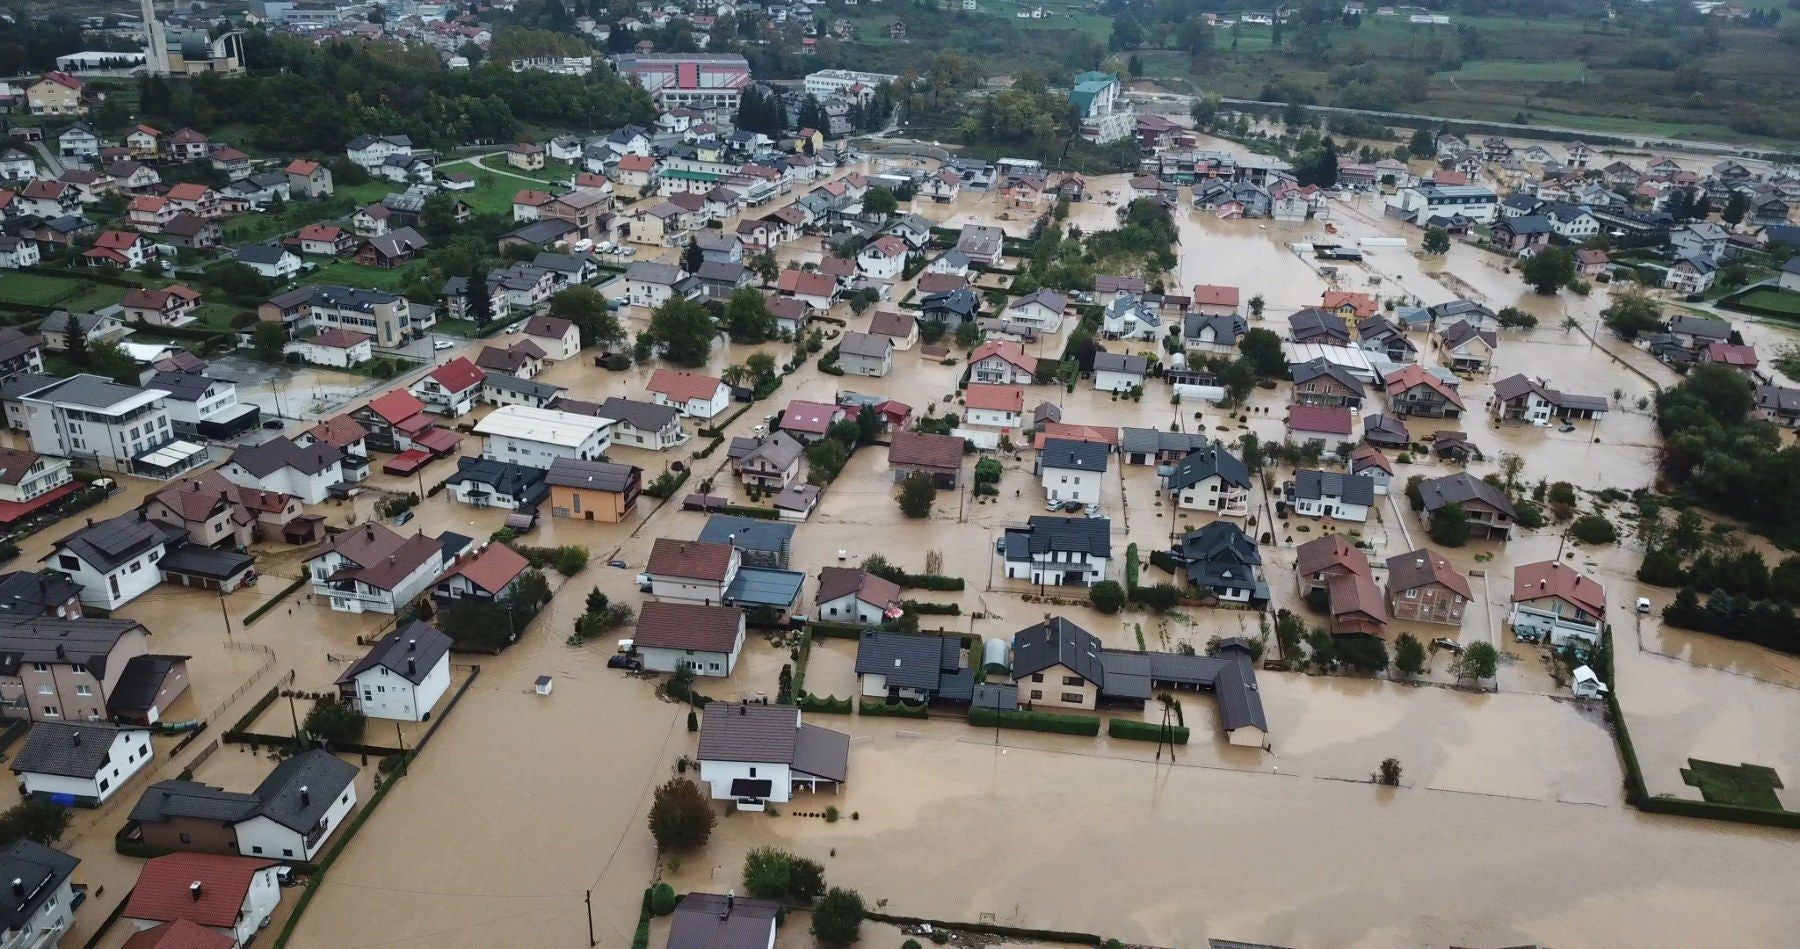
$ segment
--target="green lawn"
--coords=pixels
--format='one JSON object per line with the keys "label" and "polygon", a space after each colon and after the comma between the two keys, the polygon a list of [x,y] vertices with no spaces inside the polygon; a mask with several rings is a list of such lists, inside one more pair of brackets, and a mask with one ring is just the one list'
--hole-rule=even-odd
{"label": "green lawn", "polygon": [[1735,302],[1777,311],[1795,316],[1800,318],[1800,294],[1793,291],[1772,288],[1756,289],[1737,298]]}
{"label": "green lawn", "polygon": [[0,284],[0,303],[33,306],[53,306],[76,294],[80,289],[81,281],[75,278],[23,273],[8,275]]}
{"label": "green lawn", "polygon": [[351,213],[362,205],[341,192],[323,201],[299,200],[284,203],[279,209],[261,213],[253,212],[239,215],[224,224],[224,236],[227,243],[234,244],[262,241],[318,221],[340,217]]}
{"label": "green lawn", "polygon": [[364,266],[348,259],[332,259],[312,257],[308,260],[320,265],[317,270],[300,278],[306,283],[340,285],[353,288],[370,289],[398,292],[413,273],[423,270],[424,262],[417,259],[399,268],[387,269]]}
{"label": "green lawn", "polygon": [[1707,802],[1778,811],[1784,810],[1774,789],[1785,787],[1774,770],[1764,766],[1745,764],[1734,766],[1689,758],[1689,767],[1681,770],[1684,782],[1699,789]]}

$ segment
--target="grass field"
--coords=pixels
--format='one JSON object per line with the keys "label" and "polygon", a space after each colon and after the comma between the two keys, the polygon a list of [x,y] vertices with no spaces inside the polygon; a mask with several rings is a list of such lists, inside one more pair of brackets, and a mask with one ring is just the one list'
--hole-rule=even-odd
{"label": "grass field", "polygon": [[21,274],[8,275],[5,280],[0,280],[0,305],[9,304],[33,306],[55,306],[79,292],[82,283],[78,279],[36,274]]}
{"label": "grass field", "polygon": [[1800,318],[1800,293],[1772,288],[1752,290],[1739,298],[1734,302],[1780,312]]}
{"label": "grass field", "polygon": [[398,268],[386,269],[364,266],[351,260],[318,258],[308,259],[320,265],[318,269],[302,278],[306,283],[340,285],[350,287],[398,292],[412,274],[424,268],[424,262],[416,260]]}
{"label": "grass field", "polygon": [[1745,764],[1733,766],[1690,758],[1688,768],[1681,770],[1684,782],[1699,789],[1705,801],[1768,810],[1783,810],[1775,789],[1785,787],[1773,769],[1764,766]]}

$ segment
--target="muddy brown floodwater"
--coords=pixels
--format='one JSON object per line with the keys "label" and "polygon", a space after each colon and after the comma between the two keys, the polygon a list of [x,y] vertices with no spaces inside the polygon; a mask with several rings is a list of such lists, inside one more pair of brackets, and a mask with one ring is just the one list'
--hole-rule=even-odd
{"label": "muddy brown floodwater", "polygon": [[[819,715],[810,719],[853,735],[848,786],[768,815],[726,815],[705,850],[659,865],[644,821],[652,791],[694,747],[684,707],[657,699],[653,682],[604,668],[611,641],[564,644],[589,588],[637,604],[633,579],[657,536],[695,537],[705,517],[645,498],[622,525],[546,520],[529,543],[586,545],[593,558],[505,655],[477,659],[483,671],[421,757],[336,861],[295,933],[293,946],[579,946],[588,936],[588,894],[600,946],[629,946],[643,887],[660,871],[680,890],[736,888],[744,850],[771,843],[820,859],[830,878],[894,913],[1100,933],[1143,945],[1192,946],[1214,937],[1298,945],[1791,945],[1800,917],[1790,893],[1800,874],[1800,842],[1789,832],[1643,815],[1623,806],[1614,741],[1595,706],[1567,699],[1534,650],[1511,642],[1503,623],[1514,565],[1559,555],[1558,529],[1445,552],[1470,578],[1477,602],[1460,630],[1413,626],[1415,632],[1494,642],[1509,653],[1494,694],[1456,690],[1441,657],[1421,684],[1268,672],[1258,677],[1271,725],[1269,753],[1224,744],[1208,696],[1182,697],[1194,740],[1171,766],[1144,743],[972,729],[950,714],[923,721]],[[1538,298],[1487,255],[1459,244],[1442,260],[1422,261],[1403,248],[1375,248],[1364,267],[1342,267],[1338,285],[1434,303],[1471,292],[1493,307],[1517,304],[1541,317],[1538,331],[1504,335],[1494,375],[1463,385],[1474,416],[1458,425],[1489,453],[1469,470],[1486,475],[1504,450],[1526,458],[1525,477],[1627,489],[1650,483],[1656,445],[1650,417],[1635,402],[1675,377],[1630,346],[1561,329],[1564,312],[1591,328],[1606,296]],[[809,573],[877,553],[912,571],[931,561],[968,582],[965,592],[908,594],[962,608],[935,626],[998,638],[1058,611],[1117,648],[1201,646],[1212,636],[1261,634],[1257,614],[1223,610],[1099,615],[1081,597],[998,579],[994,538],[1043,508],[1029,450],[1005,457],[998,498],[943,491],[925,522],[900,516],[884,450],[858,452],[793,539],[792,564]],[[1605,583],[1620,636],[1618,685],[1652,792],[1697,797],[1677,773],[1687,757],[1770,764],[1784,775],[1788,807],[1800,806],[1800,668],[1752,647],[1630,622],[1638,550],[1629,537],[1620,547],[1562,550]],[[227,724],[291,669],[296,689],[322,692],[386,617],[334,614],[301,592],[246,630],[242,619],[300,573],[303,550],[259,547],[264,583],[226,598],[230,632],[215,597],[164,587],[120,611],[151,626],[156,651],[193,654],[192,714]],[[1179,283],[1230,283],[1266,298],[1272,329],[1331,284],[1288,245],[1324,233],[1320,224],[1219,220],[1182,210]],[[1169,402],[1159,386],[1134,403],[1081,387],[1030,389],[1026,408],[1050,400],[1069,422],[1280,438],[1285,390],[1257,390],[1246,414]],[[794,398],[827,401],[844,389],[884,395],[939,414],[953,411],[962,353],[950,365],[904,350],[887,378],[827,377],[811,362],[726,432],[740,436]],[[1570,432],[1492,427],[1479,412],[1494,380],[1517,370],[1550,377],[1555,386],[1618,397],[1611,415]],[[1253,498],[1276,605],[1301,608],[1291,578],[1294,546],[1328,530],[1355,531],[1385,557],[1423,543],[1423,527],[1400,496],[1363,526],[1294,519],[1268,525],[1260,489]],[[1158,499],[1151,468],[1110,471],[1104,499],[1117,561],[1131,542],[1147,554],[1205,521]],[[106,887],[70,938],[84,938],[130,885],[140,863],[112,852],[118,809],[78,818],[72,840],[83,880]],[[611,374],[574,359],[545,374],[579,399],[641,395],[652,366]],[[723,700],[772,693],[787,650],[752,636],[737,676],[701,687]],[[486,538],[503,513],[454,505],[442,495],[424,500],[408,528]],[[854,643],[822,640],[814,648],[806,686],[816,694],[852,695]],[[1371,204],[1332,206],[1338,237],[1409,235]],[[915,211],[938,223],[997,218],[997,198],[969,193],[950,205],[916,202]],[[1110,227],[1125,178],[1106,176],[1070,221]],[[235,787],[263,763],[227,745],[196,776]],[[676,452],[616,451],[652,477],[707,443],[698,436]],[[455,466],[439,460],[416,478],[373,477],[370,487],[401,492],[440,482]],[[374,491],[318,510],[339,526],[371,518]],[[790,346],[719,346],[707,366],[715,373],[762,347],[785,359]],[[1402,789],[1375,789],[1368,774],[1389,755],[1405,766]],[[127,511],[149,486],[134,481],[92,515]],[[62,529],[27,540],[21,563],[35,562]],[[781,946],[810,945],[799,916],[782,930]],[[1455,469],[1420,458],[1397,473],[1439,475]],[[783,248],[785,261],[816,260],[816,241]],[[256,725],[280,733],[286,708],[274,707]],[[697,479],[720,471],[721,452],[695,463]],[[864,944],[897,944],[897,932],[869,930]],[[812,816],[829,804],[848,816],[833,824]],[[533,679],[553,675],[553,695],[535,695]],[[1064,342],[1054,335],[1033,348],[1054,357]],[[1008,233],[1025,234],[1030,221],[1009,214]],[[740,497],[726,472],[714,490]],[[1415,420],[1414,435],[1450,425]],[[850,330],[868,325],[839,308]]]}

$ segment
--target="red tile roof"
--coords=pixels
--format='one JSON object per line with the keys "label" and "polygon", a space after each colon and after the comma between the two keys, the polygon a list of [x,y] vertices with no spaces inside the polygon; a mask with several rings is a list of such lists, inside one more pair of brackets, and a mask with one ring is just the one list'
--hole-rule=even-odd
{"label": "red tile roof", "polygon": [[540,206],[548,203],[553,199],[547,192],[531,189],[521,189],[515,194],[512,204],[517,205]]}
{"label": "red tile roof", "polygon": [[319,162],[303,159],[294,159],[285,168],[286,173],[304,176],[312,176],[320,167]]}
{"label": "red tile roof", "polygon": [[685,541],[669,538],[658,538],[654,543],[646,570],[649,574],[719,582],[723,582],[729,571],[734,549],[731,545],[693,541]]}
{"label": "red tile roof", "polygon": [[647,386],[648,391],[659,393],[676,402],[686,402],[692,400],[712,400],[722,382],[717,378],[691,372],[667,369],[658,369],[652,375]]}
{"label": "red tile roof", "polygon": [[779,427],[784,430],[795,431],[810,434],[823,435],[835,421],[841,418],[842,409],[837,405],[798,400],[792,400],[782,414]]}
{"label": "red tile roof", "polygon": [[[124,911],[125,918],[163,922],[185,919],[206,927],[229,928],[235,926],[255,873],[276,865],[276,860],[202,853],[178,853],[151,859],[144,864]],[[194,883],[202,884],[197,898],[190,890]]]}
{"label": "red tile roof", "polygon": [[331,348],[348,349],[366,341],[370,341],[374,338],[371,334],[339,327],[333,327],[319,333],[310,340],[312,344]]}
{"label": "red tile roof", "polygon": [[348,415],[341,415],[321,422],[305,432],[316,440],[339,448],[343,448],[367,437],[368,431],[364,426]]}
{"label": "red tile roof", "polygon": [[1352,431],[1352,413],[1348,408],[1328,406],[1290,405],[1288,409],[1287,428],[1291,431],[1295,430],[1349,436]]}
{"label": "red tile roof", "polygon": [[1388,396],[1394,396],[1420,385],[1424,385],[1437,392],[1458,408],[1463,409],[1464,405],[1458,393],[1437,376],[1416,364],[1410,364],[1384,378],[1384,383]]}
{"label": "red tile roof", "polygon": [[1758,365],[1758,357],[1753,347],[1748,345],[1739,345],[1723,342],[1714,342],[1707,346],[1705,352],[1705,361],[1712,363],[1720,363],[1728,366],[1753,368]]}
{"label": "red tile roof", "polygon": [[976,364],[989,357],[995,357],[1028,373],[1035,373],[1038,362],[1037,358],[1026,353],[1021,343],[1008,340],[992,340],[981,343],[971,354],[969,360],[971,365]]}
{"label": "red tile roof", "polygon": [[125,940],[121,949],[234,949],[236,943],[232,938],[184,919],[161,924],[135,933]]}
{"label": "red tile roof", "polygon": [[836,280],[824,274],[793,269],[783,271],[779,278],[778,287],[783,293],[820,297],[832,297],[836,288]]}
{"label": "red tile roof", "polygon": [[462,392],[481,384],[485,378],[485,373],[466,357],[458,357],[431,371],[428,376],[451,392]]}
{"label": "red tile roof", "polygon": [[299,232],[299,236],[302,241],[318,241],[335,243],[344,233],[342,229],[334,225],[316,223],[304,226]]}
{"label": "red tile roof", "polygon": [[1120,437],[1117,428],[1057,422],[1046,422],[1042,431],[1038,432],[1033,441],[1034,449],[1041,450],[1048,440],[1054,438],[1066,440],[1100,444],[1115,448],[1119,445]]}
{"label": "red tile roof", "polygon": [[167,195],[171,200],[193,202],[202,201],[210,190],[206,185],[195,183],[177,183],[169,188]]}
{"label": "red tile roof", "polygon": [[1011,412],[1021,412],[1023,407],[1023,388],[1016,385],[996,385],[975,383],[968,386],[965,393],[965,403],[968,409],[981,409]]}
{"label": "red tile roof", "polygon": [[1553,596],[1561,598],[1595,616],[1605,616],[1605,588],[1597,580],[1557,561],[1544,561],[1515,567],[1513,598],[1514,603]]}
{"label": "red tile roof", "polygon": [[1193,287],[1193,303],[1197,305],[1238,306],[1240,299],[1239,287],[1231,286],[1198,284]]}
{"label": "red tile roof", "polygon": [[633,638],[638,647],[664,648],[729,653],[736,646],[744,615],[739,609],[726,607],[649,601],[642,604]]}
{"label": "red tile roof", "polygon": [[493,543],[473,557],[463,561],[445,575],[444,579],[459,575],[466,577],[477,587],[497,596],[514,580],[531,565],[526,558],[504,544]]}
{"label": "red tile roof", "polygon": [[625,155],[620,158],[616,166],[620,171],[629,172],[649,172],[655,168],[655,160],[649,156]]}
{"label": "red tile roof", "polygon": [[391,424],[396,424],[423,412],[425,404],[404,389],[394,389],[370,401],[368,407],[384,420]]}
{"label": "red tile roof", "polygon": [[1375,298],[1369,294],[1351,291],[1329,290],[1322,294],[1322,307],[1329,310],[1335,310],[1346,304],[1351,304],[1357,317],[1362,318],[1374,315],[1378,312],[1379,306]]}
{"label": "red tile roof", "polygon": [[914,467],[931,468],[947,471],[957,471],[961,468],[964,451],[964,439],[955,435],[899,431],[891,436],[888,457],[890,467]]}

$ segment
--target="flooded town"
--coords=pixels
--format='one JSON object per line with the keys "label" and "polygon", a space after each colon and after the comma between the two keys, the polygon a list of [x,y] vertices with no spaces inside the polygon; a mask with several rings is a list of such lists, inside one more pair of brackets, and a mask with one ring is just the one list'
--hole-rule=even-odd
{"label": "flooded town", "polygon": [[[13,896],[0,946],[914,946],[1353,946],[1788,945],[1800,928],[1799,558],[1783,479],[1800,414],[1799,240],[1760,198],[1800,190],[1795,166],[1686,149],[1439,133],[1404,159],[1328,152],[1331,181],[1156,94],[1130,97],[1115,74],[1081,72],[1071,93],[1086,140],[1132,143],[1136,166],[1100,174],[898,136],[733,128],[744,102],[701,94],[733,54],[617,55],[655,99],[656,121],[458,152],[369,126],[335,153],[264,153],[141,125],[85,156],[30,140],[0,243],[0,551],[0,751],[19,783],[0,803]],[[827,69],[806,77],[802,99],[867,107],[896,77]],[[247,169],[222,188],[176,178],[186,139],[205,161]],[[1693,213],[1689,193],[1750,196],[1737,221]],[[169,174],[135,191],[113,179],[120,161]],[[213,227],[209,250],[176,239],[181,214]],[[80,244],[49,238],[70,216],[88,222]]]}

